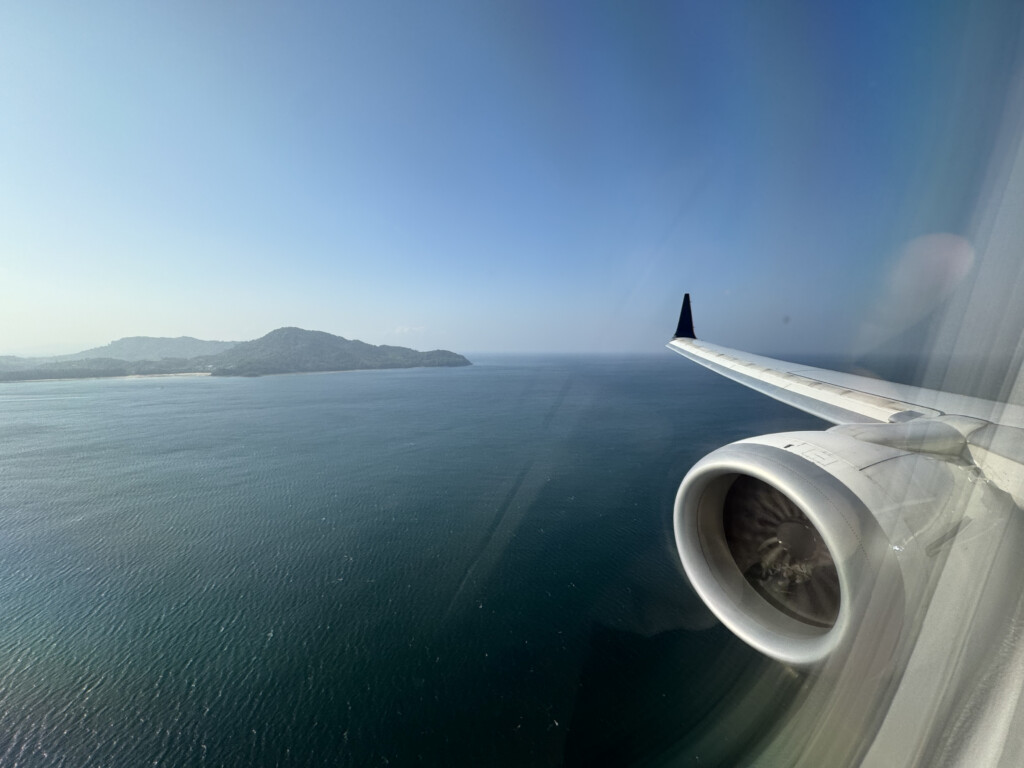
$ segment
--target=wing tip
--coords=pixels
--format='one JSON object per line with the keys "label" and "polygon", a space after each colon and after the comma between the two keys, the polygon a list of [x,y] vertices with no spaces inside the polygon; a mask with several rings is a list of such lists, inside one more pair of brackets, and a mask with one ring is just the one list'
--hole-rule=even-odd
{"label": "wing tip", "polygon": [[696,339],[693,323],[690,299],[690,293],[685,293],[683,302],[676,330],[673,338],[685,338]]}

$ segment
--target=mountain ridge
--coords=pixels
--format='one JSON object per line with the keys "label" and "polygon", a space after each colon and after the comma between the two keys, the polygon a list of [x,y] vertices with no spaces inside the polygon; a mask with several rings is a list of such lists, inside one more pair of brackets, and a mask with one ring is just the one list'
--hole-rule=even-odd
{"label": "mountain ridge", "polygon": [[[208,341],[187,337],[124,337],[109,344],[69,355],[41,358],[0,357],[0,381],[202,373],[219,376],[256,376],[287,373],[422,367],[446,367],[472,365],[464,356],[447,350],[419,351],[404,347],[370,344],[320,331],[311,331],[294,327],[282,327],[251,341],[237,342]],[[181,353],[194,350],[220,350],[212,353],[190,355]]]}
{"label": "mountain ridge", "polygon": [[167,337],[131,336],[121,338],[102,346],[58,357],[67,360],[73,359],[108,358],[126,360],[157,360],[167,358],[182,358],[187,359],[216,354],[239,344],[235,341],[207,341],[188,336]]}

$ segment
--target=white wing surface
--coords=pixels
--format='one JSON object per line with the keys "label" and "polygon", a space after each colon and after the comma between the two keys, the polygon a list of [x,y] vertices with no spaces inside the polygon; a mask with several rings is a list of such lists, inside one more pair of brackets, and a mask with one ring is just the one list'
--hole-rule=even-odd
{"label": "white wing surface", "polygon": [[835,424],[903,422],[920,416],[933,417],[948,415],[965,416],[1008,426],[1024,427],[1024,407],[895,383],[869,377],[833,371],[756,355],[697,340],[694,335],[690,300],[686,294],[675,338],[666,346],[711,370],[780,401]]}

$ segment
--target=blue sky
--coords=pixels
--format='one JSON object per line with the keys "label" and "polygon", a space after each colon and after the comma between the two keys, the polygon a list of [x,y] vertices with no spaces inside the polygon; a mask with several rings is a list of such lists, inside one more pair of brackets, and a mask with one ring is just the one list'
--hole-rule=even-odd
{"label": "blue sky", "polygon": [[518,2],[212,3],[10,3],[0,9],[0,354],[73,351],[131,334],[247,340],[286,324],[318,329],[366,341],[462,351],[655,351],[668,339],[684,289],[694,294],[698,333],[725,344],[776,353],[848,348],[862,332],[863,307],[882,296],[905,303],[891,277],[908,243],[933,232],[953,233],[971,244],[1014,69],[1011,46],[1021,19],[1012,5],[967,11],[950,4],[752,3],[565,3]]}

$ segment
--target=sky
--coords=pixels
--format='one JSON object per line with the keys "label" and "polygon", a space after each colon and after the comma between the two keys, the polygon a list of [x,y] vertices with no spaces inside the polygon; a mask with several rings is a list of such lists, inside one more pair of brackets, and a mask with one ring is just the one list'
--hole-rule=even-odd
{"label": "sky", "polygon": [[72,352],[136,334],[244,341],[289,324],[376,343],[472,352],[657,352],[672,333],[683,291],[692,293],[698,336],[761,353],[842,351],[915,324],[985,263],[985,228],[1021,128],[1012,111],[1019,88],[1020,4],[788,2],[297,2],[41,2],[0,4],[0,355]]}

